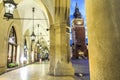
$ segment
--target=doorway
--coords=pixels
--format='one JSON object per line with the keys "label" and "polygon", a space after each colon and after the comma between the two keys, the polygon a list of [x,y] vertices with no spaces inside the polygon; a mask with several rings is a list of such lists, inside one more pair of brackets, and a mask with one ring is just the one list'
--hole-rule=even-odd
{"label": "doorway", "polygon": [[9,68],[10,67],[9,64],[14,63],[16,63],[17,53],[17,39],[15,30],[13,26],[12,27],[9,34],[8,43],[8,48],[7,61],[7,67]]}

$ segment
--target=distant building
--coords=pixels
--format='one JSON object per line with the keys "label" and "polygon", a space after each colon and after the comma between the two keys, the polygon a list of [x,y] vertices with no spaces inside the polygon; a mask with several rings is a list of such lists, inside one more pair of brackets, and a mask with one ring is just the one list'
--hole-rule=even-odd
{"label": "distant building", "polygon": [[73,13],[74,18],[72,22],[72,37],[73,41],[72,48],[72,55],[73,53],[72,58],[79,58],[79,56],[82,56],[83,58],[85,51],[86,53],[86,48],[85,37],[85,33],[84,20],[83,21],[80,11],[79,13],[79,8],[78,7],[76,2],[75,10],[74,15]]}

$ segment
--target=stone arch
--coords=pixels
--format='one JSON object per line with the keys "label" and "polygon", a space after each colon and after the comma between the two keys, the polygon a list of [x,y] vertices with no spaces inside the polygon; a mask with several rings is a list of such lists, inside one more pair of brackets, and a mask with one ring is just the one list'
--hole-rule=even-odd
{"label": "stone arch", "polygon": [[[14,25],[14,21],[12,21],[8,28],[7,35],[7,39],[9,36],[9,34],[12,28],[13,27],[16,33],[16,27]],[[16,34],[15,32],[16,36],[18,35]]]}
{"label": "stone arch", "polygon": [[42,0],[43,3],[46,9],[48,16],[50,24],[51,25],[53,25],[54,21],[54,20],[50,11],[47,5],[48,4],[44,4],[46,3]]}
{"label": "stone arch", "polygon": [[[11,63],[16,63],[16,58],[17,60],[16,56],[17,58],[17,38],[16,31],[14,27],[15,26],[12,26],[9,33],[8,40],[8,49],[7,53],[8,51],[7,56],[7,64],[8,66],[10,62]],[[9,68],[10,66],[7,67]]]}
{"label": "stone arch", "polygon": [[[31,54],[31,45],[30,32],[28,28],[23,35],[23,43],[24,41],[25,39],[26,41],[27,46],[26,44],[27,48],[27,59],[26,57],[27,63],[31,63],[32,62],[31,57],[32,57]],[[24,45],[25,44],[23,44],[23,45]],[[24,54],[23,53],[23,55],[24,55]]]}
{"label": "stone arch", "polygon": [[[16,22],[12,21],[10,25],[9,23],[9,25],[6,36],[8,40],[9,36],[9,34],[12,28],[14,28],[16,36],[17,43],[16,46],[17,44],[16,48],[17,46],[16,55],[17,53],[16,58],[16,63],[20,64],[18,63],[20,63],[19,60],[21,59],[19,59],[21,47],[20,48],[21,44],[22,38],[21,34],[22,32],[20,28],[17,28],[22,26],[18,26]],[[5,46],[8,47],[8,46],[9,45]],[[7,50],[7,52],[8,52],[8,51]]]}
{"label": "stone arch", "polygon": [[54,24],[54,20],[52,15],[50,11],[49,12],[49,7],[47,5],[44,1],[44,0],[41,1],[43,2],[48,14],[50,25],[49,30],[48,28],[50,35],[50,45],[49,49],[50,55],[49,54],[50,58],[50,63],[49,74],[54,75],[55,59],[55,37],[51,37],[54,36],[55,36],[55,31]]}

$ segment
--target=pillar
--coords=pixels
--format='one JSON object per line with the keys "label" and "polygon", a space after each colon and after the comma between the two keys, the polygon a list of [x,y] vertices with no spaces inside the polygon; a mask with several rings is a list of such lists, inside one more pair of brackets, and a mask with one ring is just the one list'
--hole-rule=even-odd
{"label": "pillar", "polygon": [[31,54],[32,50],[32,46],[30,45],[32,45],[31,38],[29,37],[27,37],[27,43],[28,51],[28,55],[27,59],[29,64],[32,63],[32,55]]}
{"label": "pillar", "polygon": [[54,54],[55,58],[54,56],[55,60],[54,59],[55,63],[54,70],[54,75],[57,76],[73,76],[74,74],[74,70],[71,64],[70,59],[70,50],[67,50],[71,47],[70,46],[67,41],[70,39],[66,37],[68,37],[68,35],[66,33],[66,28],[69,22],[69,14],[70,4],[70,0],[55,0],[55,8],[54,21],[55,37],[54,35],[55,39],[55,42],[54,40],[55,44],[55,56]]}
{"label": "pillar", "polygon": [[70,41],[69,36],[71,36],[66,33],[66,29],[67,25],[64,23],[62,24],[60,24],[56,26],[55,31],[56,36],[55,41],[56,45],[55,43],[56,50],[55,48],[56,58],[56,63],[55,68],[54,75],[61,76],[73,76],[74,74],[74,70],[71,63],[70,58],[70,50],[69,39]]}
{"label": "pillar", "polygon": [[50,75],[54,75],[54,71],[55,63],[55,32],[54,25],[51,25],[50,28],[50,66],[49,73]]}
{"label": "pillar", "polygon": [[90,69],[90,80],[119,80],[120,78],[120,10],[119,12],[120,6],[120,0],[86,0],[86,12],[87,18],[88,34],[88,38],[89,46],[88,44],[89,51]]}

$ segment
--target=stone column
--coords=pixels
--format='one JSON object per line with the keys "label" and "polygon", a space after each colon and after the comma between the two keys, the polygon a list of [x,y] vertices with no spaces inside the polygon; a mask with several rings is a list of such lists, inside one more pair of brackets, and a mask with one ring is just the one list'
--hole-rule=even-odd
{"label": "stone column", "polygon": [[71,56],[72,54],[70,50],[70,27],[68,26],[66,26],[66,41],[67,45],[66,43],[67,51],[67,61],[69,64],[69,61],[71,65]]}
{"label": "stone column", "polygon": [[69,44],[67,42],[68,39],[67,38],[68,35],[66,35],[66,27],[69,22],[69,12],[70,4],[70,0],[55,0],[55,16],[54,18],[55,22],[54,20],[55,35],[55,62],[54,75],[61,76],[73,75],[72,76],[74,75],[74,69],[73,69],[69,59],[69,56],[67,56],[71,54],[69,52],[68,49],[70,46],[68,47]]}
{"label": "stone column", "polygon": [[55,32],[54,25],[51,25],[50,28],[50,66],[49,73],[50,75],[54,75],[54,71],[55,63]]}
{"label": "stone column", "polygon": [[33,47],[33,43],[30,38],[29,49],[29,63],[32,63],[32,55]]}
{"label": "stone column", "polygon": [[22,45],[19,43],[18,42],[17,49],[16,62],[17,64],[21,65],[21,56],[22,50],[21,52],[22,48],[21,50]]}
{"label": "stone column", "polygon": [[23,50],[24,46],[22,42],[22,39],[21,41],[17,43],[17,49],[16,53],[17,53],[16,57],[16,61],[19,65],[20,66],[24,65],[23,64],[22,56],[24,53],[24,48]]}
{"label": "stone column", "polygon": [[88,46],[89,50],[90,70],[90,80],[120,80],[120,9],[120,0],[86,0],[86,9],[88,32],[88,38],[89,42]]}
{"label": "stone column", "polygon": [[27,40],[28,53],[28,58],[27,58],[29,65],[32,61],[32,59],[31,55],[32,49],[31,44],[32,46],[30,37],[28,37]]}
{"label": "stone column", "polygon": [[55,46],[56,44],[56,60],[55,71],[54,75],[67,76],[68,75],[73,76],[74,74],[74,70],[71,64],[70,59],[70,48],[69,50],[70,46],[68,46],[69,44],[68,45],[69,42],[67,37],[69,36],[67,35],[66,34],[66,24],[62,23],[64,24],[61,24],[58,26],[55,27],[59,27],[55,29],[56,39],[55,43],[56,42]]}

